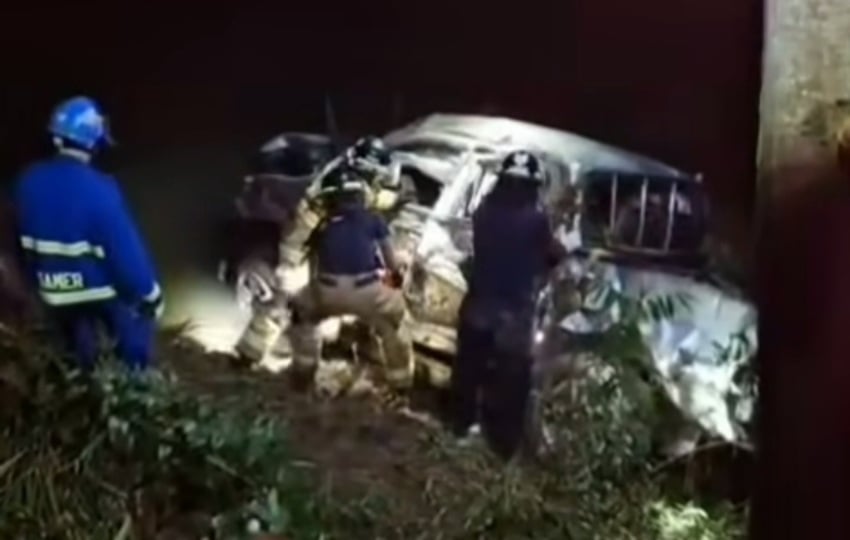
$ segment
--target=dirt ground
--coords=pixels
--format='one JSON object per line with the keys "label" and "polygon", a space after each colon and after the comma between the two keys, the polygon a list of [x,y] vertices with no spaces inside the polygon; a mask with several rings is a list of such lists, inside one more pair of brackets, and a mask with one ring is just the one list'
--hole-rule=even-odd
{"label": "dirt ground", "polygon": [[[377,523],[381,529],[366,534],[358,532],[350,538],[454,539],[487,537],[493,530],[493,522],[501,520],[525,524],[551,519],[567,523],[578,501],[572,497],[585,495],[562,488],[563,476],[543,462],[506,466],[480,445],[462,449],[437,418],[441,396],[423,385],[406,405],[386,399],[385,393],[325,398],[310,394],[297,394],[288,388],[285,374],[259,369],[248,371],[233,369],[228,356],[201,354],[180,347],[164,357],[167,365],[189,389],[214,397],[217,403],[240,405],[256,402],[261,410],[275,414],[287,425],[292,450],[319,485],[324,494]],[[732,485],[741,484],[748,477],[749,464],[741,465],[722,448],[717,455],[704,451],[698,459],[666,466],[665,482],[678,489],[687,482],[688,491],[739,502],[747,497]],[[503,537],[528,538],[521,528]]]}
{"label": "dirt ground", "polygon": [[[440,398],[433,390],[418,390],[406,405],[386,398],[385,393],[327,398],[310,393],[298,395],[287,387],[285,374],[261,369],[247,371],[234,369],[225,355],[179,354],[167,354],[167,364],[187,386],[220,402],[244,403],[246,399],[257,400],[263,411],[277,413],[287,426],[293,450],[306,467],[313,471],[324,493],[348,505],[353,503],[366,512],[380,512],[380,520],[388,529],[396,531],[420,531],[439,520],[444,528],[448,521],[462,527],[463,508],[449,508],[433,499],[440,492],[451,491],[460,493],[471,487],[470,479],[486,477],[502,468],[496,459],[479,448],[463,449],[457,446],[436,417]],[[469,467],[477,468],[481,473],[470,478]]]}

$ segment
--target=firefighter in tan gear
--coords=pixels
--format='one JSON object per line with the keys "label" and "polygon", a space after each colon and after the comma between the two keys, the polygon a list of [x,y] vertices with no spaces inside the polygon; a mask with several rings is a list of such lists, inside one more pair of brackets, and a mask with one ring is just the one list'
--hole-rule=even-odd
{"label": "firefighter in tan gear", "polygon": [[306,277],[305,260],[305,246],[312,233],[322,221],[325,211],[320,194],[323,179],[341,167],[345,167],[357,173],[366,181],[364,194],[366,206],[378,212],[384,212],[397,206],[403,200],[399,169],[393,166],[390,154],[379,138],[366,137],[359,140],[342,155],[326,166],[309,188],[297,208],[293,223],[283,230],[279,250],[280,261],[276,273],[277,286],[270,299],[255,303],[252,317],[235,348],[242,365],[257,364],[268,353],[275,357],[289,357],[289,344],[283,333],[284,328],[288,322],[289,312],[286,306],[287,300],[302,286]]}
{"label": "firefighter in tan gear", "polygon": [[389,229],[383,219],[365,206],[366,185],[359,173],[347,165],[336,168],[322,179],[320,198],[325,208],[325,216],[308,241],[308,255],[311,273],[309,283],[296,294],[290,304],[292,315],[287,333],[293,350],[292,381],[300,389],[306,388],[313,382],[321,351],[320,341],[317,337],[317,325],[325,318],[342,315],[355,315],[374,330],[381,342],[386,380],[393,389],[404,390],[412,385],[414,372],[413,349],[405,322],[405,303],[400,289],[401,273],[390,239]]}

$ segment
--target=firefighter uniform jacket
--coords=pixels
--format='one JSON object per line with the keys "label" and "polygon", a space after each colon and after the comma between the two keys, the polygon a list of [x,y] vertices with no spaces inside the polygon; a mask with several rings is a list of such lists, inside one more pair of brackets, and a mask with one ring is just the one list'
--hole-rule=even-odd
{"label": "firefighter uniform jacket", "polygon": [[[292,226],[283,231],[279,250],[281,262],[286,266],[296,266],[305,260],[304,249],[312,233],[326,219],[326,213],[319,192],[323,175],[318,175],[309,187],[304,197],[300,202],[296,210]],[[386,212],[397,204],[402,196],[400,188],[396,186],[370,185],[366,184],[365,202],[368,209],[378,213]],[[337,160],[331,164],[326,170],[339,165]]]}
{"label": "firefighter uniform jacket", "polygon": [[40,296],[47,305],[55,307],[115,299],[131,304],[155,300],[161,293],[152,263],[125,204],[119,186],[113,178],[98,171],[82,161],[70,156],[59,155],[48,160],[36,163],[23,172],[15,187],[14,197],[18,214],[20,240],[28,270],[36,280]]}

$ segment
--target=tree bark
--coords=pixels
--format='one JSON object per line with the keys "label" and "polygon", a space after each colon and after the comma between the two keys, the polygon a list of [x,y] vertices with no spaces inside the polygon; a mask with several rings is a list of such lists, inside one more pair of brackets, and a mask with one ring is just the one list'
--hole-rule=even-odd
{"label": "tree bark", "polygon": [[809,162],[823,158],[818,151],[835,151],[835,134],[850,110],[847,102],[850,97],[850,48],[846,45],[850,30],[850,3],[845,0],[766,0],[763,73],[760,117],[759,166],[761,172],[759,186],[760,204],[776,202],[774,197],[785,195],[809,182],[801,178],[782,181],[769,181],[775,171],[792,163]]}
{"label": "tree bark", "polygon": [[753,505],[751,537],[757,540],[802,539],[836,540],[850,538],[850,354],[850,181],[838,166],[841,149],[836,135],[847,117],[850,88],[850,3],[846,0],[766,0],[765,32],[759,151],[759,275],[760,343],[759,480]]}

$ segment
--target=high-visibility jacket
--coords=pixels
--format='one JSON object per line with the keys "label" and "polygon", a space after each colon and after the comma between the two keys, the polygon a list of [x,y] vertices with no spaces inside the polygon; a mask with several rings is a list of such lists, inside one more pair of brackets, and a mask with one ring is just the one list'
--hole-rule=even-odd
{"label": "high-visibility jacket", "polygon": [[61,306],[113,299],[119,299],[132,304],[157,300],[161,292],[152,262],[123,199],[119,186],[113,178],[98,171],[85,162],[70,156],[59,155],[31,166],[19,177],[15,187],[14,199],[18,216],[18,228],[28,270],[36,281],[41,298],[50,306]]}

